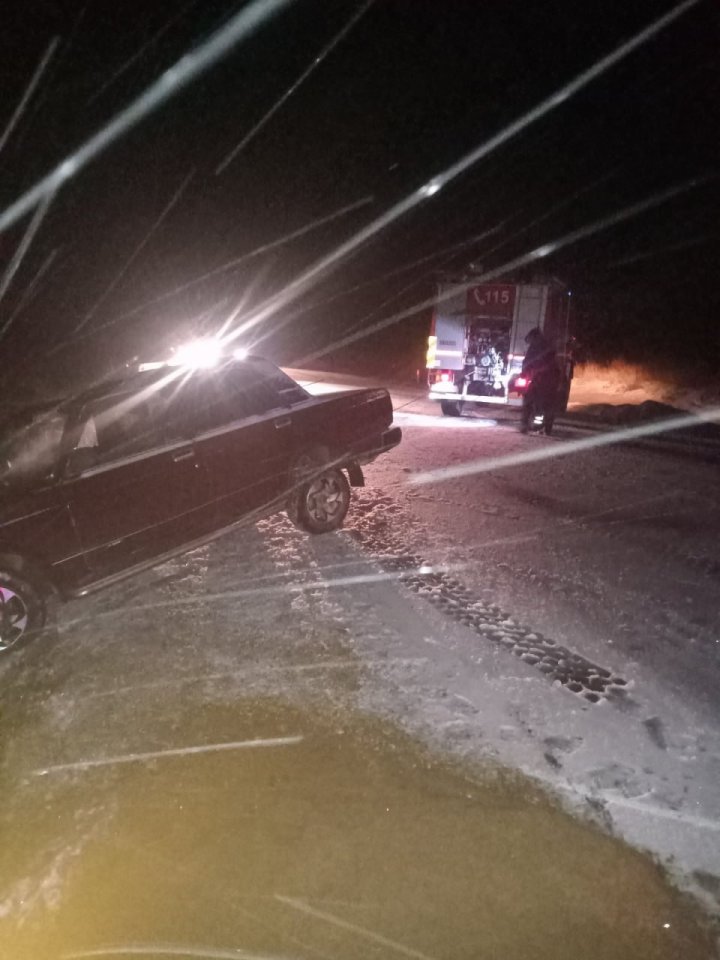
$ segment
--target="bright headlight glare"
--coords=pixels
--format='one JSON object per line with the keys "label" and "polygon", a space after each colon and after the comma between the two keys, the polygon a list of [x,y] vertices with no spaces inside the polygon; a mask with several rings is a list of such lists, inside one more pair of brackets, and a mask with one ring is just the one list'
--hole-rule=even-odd
{"label": "bright headlight glare", "polygon": [[183,345],[176,350],[172,362],[175,365],[193,368],[210,368],[216,365],[221,359],[222,349],[220,343],[214,340],[196,340]]}

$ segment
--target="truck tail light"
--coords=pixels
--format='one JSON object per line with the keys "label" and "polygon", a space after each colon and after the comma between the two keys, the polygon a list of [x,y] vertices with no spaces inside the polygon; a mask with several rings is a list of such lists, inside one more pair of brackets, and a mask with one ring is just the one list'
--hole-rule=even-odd
{"label": "truck tail light", "polygon": [[441,369],[428,370],[428,383],[430,386],[443,384],[442,389],[449,389],[449,387],[454,385],[455,379],[455,374],[453,370]]}

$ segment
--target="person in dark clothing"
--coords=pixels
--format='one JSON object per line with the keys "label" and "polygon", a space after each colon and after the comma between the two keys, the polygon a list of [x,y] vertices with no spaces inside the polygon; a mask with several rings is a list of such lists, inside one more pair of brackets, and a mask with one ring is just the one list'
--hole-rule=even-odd
{"label": "person in dark clothing", "polygon": [[525,338],[527,346],[522,368],[522,375],[528,379],[529,385],[523,399],[521,431],[527,433],[535,416],[543,415],[542,431],[549,435],[553,427],[560,376],[556,355],[552,346],[539,328],[533,328]]}

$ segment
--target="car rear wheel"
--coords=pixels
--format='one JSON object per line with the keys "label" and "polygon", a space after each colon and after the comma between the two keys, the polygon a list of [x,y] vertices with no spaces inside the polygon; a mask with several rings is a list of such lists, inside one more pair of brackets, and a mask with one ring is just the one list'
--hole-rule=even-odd
{"label": "car rear wheel", "polygon": [[28,580],[10,570],[0,568],[0,656],[23,645],[39,633],[45,624],[46,618],[46,605],[42,590]]}
{"label": "car rear wheel", "polygon": [[287,506],[287,513],[292,522],[299,528],[309,533],[320,534],[338,530],[342,525],[349,508],[351,496],[350,484],[343,471],[336,467],[328,467],[324,469],[317,462],[307,458],[299,467],[299,471],[307,473],[314,467],[317,472],[304,483],[293,493]]}
{"label": "car rear wheel", "polygon": [[456,417],[461,415],[462,409],[462,401],[441,400],[441,409],[444,416],[451,416]]}

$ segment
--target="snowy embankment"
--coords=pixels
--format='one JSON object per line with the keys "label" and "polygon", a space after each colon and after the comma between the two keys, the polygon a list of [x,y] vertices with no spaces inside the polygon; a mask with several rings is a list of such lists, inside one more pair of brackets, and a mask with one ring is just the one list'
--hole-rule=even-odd
{"label": "snowy embankment", "polygon": [[704,408],[720,404],[720,383],[702,384],[659,377],[640,365],[617,361],[608,365],[590,363],[576,367],[571,396],[571,409],[594,407],[599,405],[645,407],[648,411],[658,407],[666,410],[699,412]]}
{"label": "snowy embankment", "polygon": [[[642,442],[681,448],[694,448],[699,453],[704,451],[714,458],[720,450],[720,389],[716,386],[693,386],[656,377],[637,365],[617,362],[608,366],[590,364],[577,368],[567,412],[563,419],[567,423],[591,429],[620,428],[637,428],[642,431],[646,425],[667,423],[668,429],[657,433],[651,426],[648,434],[655,434]],[[672,418],[678,420],[678,425],[670,428]]]}

